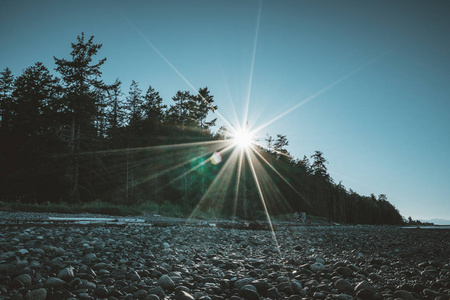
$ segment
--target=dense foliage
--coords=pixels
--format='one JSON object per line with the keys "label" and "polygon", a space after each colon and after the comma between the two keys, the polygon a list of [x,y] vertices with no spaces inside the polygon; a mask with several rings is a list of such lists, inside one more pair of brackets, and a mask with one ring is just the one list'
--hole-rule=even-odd
{"label": "dense foliage", "polygon": [[[83,33],[72,46],[71,59],[54,58],[59,77],[54,76],[40,61],[16,78],[8,68],[0,73],[0,196],[2,201],[28,203],[84,203],[103,200],[112,204],[173,203],[187,210],[214,210],[225,216],[234,214],[246,218],[254,218],[264,210],[261,200],[263,196],[269,212],[274,215],[301,211],[342,223],[398,224],[402,222],[400,214],[387,200],[385,195],[362,196],[334,182],[327,172],[326,161],[322,152],[316,151],[310,158],[293,159],[285,148],[289,143],[285,135],[280,134],[275,138],[267,137],[265,146],[256,146],[252,156],[244,156],[240,161],[233,157],[233,151],[222,152],[221,163],[210,163],[210,156],[227,145],[225,127],[213,134],[216,120],[209,117],[219,108],[213,104],[215,99],[207,87],[199,89],[198,94],[178,90],[169,108],[155,89],[149,85],[144,94],[139,84],[133,80],[127,93],[122,92],[122,84],[119,79],[109,85],[101,80],[101,67],[107,59],[94,60],[102,45],[93,43],[93,37],[86,40]],[[258,188],[251,168],[255,168],[261,189]],[[228,162],[233,159],[237,161],[234,165]]]}

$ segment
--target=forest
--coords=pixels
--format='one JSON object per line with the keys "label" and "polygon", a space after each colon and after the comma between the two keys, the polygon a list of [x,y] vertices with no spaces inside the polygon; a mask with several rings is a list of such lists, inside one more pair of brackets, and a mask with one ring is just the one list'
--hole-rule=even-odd
{"label": "forest", "polygon": [[[207,87],[200,88],[197,93],[178,91],[172,98],[171,105],[166,105],[157,91],[150,85],[143,86],[133,80],[129,87],[123,87],[119,79],[112,83],[105,83],[101,77],[106,58],[96,58],[103,45],[94,43],[94,37],[86,38],[82,33],[71,46],[70,59],[54,57],[56,76],[40,62],[23,70],[22,74],[16,77],[8,67],[0,73],[0,201],[7,203],[64,203],[71,205],[96,201],[133,206],[142,203],[170,203],[181,207],[187,212],[195,210],[215,210],[225,217],[236,215],[244,219],[257,218],[264,210],[264,202],[270,214],[275,216],[296,212],[303,212],[335,222],[349,224],[400,224],[404,221],[397,209],[389,202],[384,194],[363,196],[333,180],[327,170],[327,161],[320,150],[308,157],[293,158],[286,149],[289,143],[286,135],[268,136],[254,147],[254,156],[244,156],[240,162],[232,164],[233,152],[224,150],[230,143],[226,126],[216,130],[215,112],[221,109],[214,104],[214,96]],[[258,185],[252,172],[253,163],[257,167]],[[218,153],[220,157],[218,162],[210,158]]]}

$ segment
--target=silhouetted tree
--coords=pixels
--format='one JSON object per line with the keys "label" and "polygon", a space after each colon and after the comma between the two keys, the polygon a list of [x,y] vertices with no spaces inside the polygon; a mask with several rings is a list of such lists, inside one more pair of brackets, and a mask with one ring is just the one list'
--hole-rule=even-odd
{"label": "silhouetted tree", "polygon": [[181,92],[183,91],[178,91],[175,96],[172,97],[174,104],[169,107],[168,114],[168,119],[171,124],[180,125],[183,130],[190,120],[189,111],[189,101],[192,97],[188,91]]}
{"label": "silhouetted tree", "polygon": [[144,110],[143,106],[144,104],[144,100],[142,94],[142,90],[139,88],[138,83],[133,80],[131,84],[127,99],[127,108],[129,112],[129,123],[131,127],[136,127],[142,120],[144,116]]}
{"label": "silhouetted tree", "polygon": [[38,62],[34,66],[26,68],[22,75],[17,78],[14,83],[14,90],[12,94],[15,101],[11,106],[13,113],[12,124],[15,130],[18,130],[22,134],[29,137],[43,134],[50,129],[52,121],[51,119],[53,110],[60,93],[59,80],[51,75],[49,71],[42,63]]}
{"label": "silhouetted tree", "polygon": [[160,96],[158,91],[157,93],[150,85],[144,97],[143,110],[147,120],[152,123],[157,124],[162,124],[165,118],[167,105],[162,104],[163,100]]}
{"label": "silhouetted tree", "polygon": [[12,96],[14,77],[10,69],[6,68],[0,74],[0,128],[5,128],[9,127],[11,121],[12,115],[12,109],[13,101]]}
{"label": "silhouetted tree", "polygon": [[215,125],[216,118],[210,121],[206,121],[207,115],[208,117],[209,112],[213,112],[219,108],[217,106],[213,105],[214,99],[207,87],[199,89],[199,90],[197,95],[191,97],[189,104],[189,111],[190,119],[196,121],[196,125],[202,130],[206,130]]}
{"label": "silhouetted tree", "polygon": [[318,175],[321,177],[328,177],[326,164],[328,163],[324,157],[323,158],[323,153],[320,151],[316,151],[314,152],[316,153],[311,156],[312,159],[311,168],[314,175]]}
{"label": "silhouetted tree", "polygon": [[265,139],[268,151],[271,152],[273,151],[273,144],[274,142],[273,137],[267,134]]}
{"label": "silhouetted tree", "polygon": [[277,137],[273,143],[273,149],[279,154],[289,155],[289,153],[285,147],[289,145],[289,141],[287,140],[286,135],[278,134],[277,133]]}
{"label": "silhouetted tree", "polygon": [[101,59],[97,63],[91,64],[94,57],[103,44],[93,44],[94,36],[91,36],[86,43],[83,32],[77,39],[77,44],[71,43],[71,60],[61,59],[54,57],[55,63],[57,66],[56,70],[61,74],[65,87],[65,105],[64,112],[70,121],[69,157],[70,161],[68,172],[68,177],[70,188],[68,198],[70,202],[80,202],[79,187],[79,161],[80,143],[82,136],[83,127],[91,125],[92,119],[96,112],[95,100],[92,96],[92,89],[104,85],[99,79],[101,75],[100,67],[104,64],[106,58]]}
{"label": "silhouetted tree", "polygon": [[107,108],[107,121],[109,125],[108,129],[109,133],[108,136],[113,139],[117,137],[119,128],[124,125],[125,113],[124,109],[125,105],[124,101],[120,98],[121,94],[121,81],[117,78],[114,83],[107,88],[106,91],[108,95]]}

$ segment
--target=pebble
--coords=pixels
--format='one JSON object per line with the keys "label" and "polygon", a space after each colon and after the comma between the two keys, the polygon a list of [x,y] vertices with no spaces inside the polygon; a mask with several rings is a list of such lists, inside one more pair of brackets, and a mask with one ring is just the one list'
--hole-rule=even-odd
{"label": "pebble", "polygon": [[162,287],[165,290],[172,290],[175,288],[175,284],[171,278],[167,275],[163,275],[158,279],[157,284],[157,285]]}
{"label": "pebble", "polygon": [[0,274],[8,276],[13,274],[17,272],[17,267],[15,265],[7,263],[3,263],[5,264],[0,264]]}
{"label": "pebble", "polygon": [[313,297],[315,299],[324,299],[326,298],[326,294],[319,292],[314,292]]}
{"label": "pebble", "polygon": [[32,279],[30,275],[26,274],[24,274],[17,276],[15,279],[15,280],[20,281],[23,285],[23,286],[27,287],[31,285],[32,281]]}
{"label": "pebble", "polygon": [[319,272],[324,270],[325,268],[324,264],[323,264],[319,262],[317,262],[313,263],[310,267],[311,271],[315,272]]}
{"label": "pebble", "polygon": [[138,299],[145,299],[148,294],[147,293],[145,290],[139,290],[133,293],[133,298]]}
{"label": "pebble", "polygon": [[343,279],[339,279],[334,283],[334,287],[340,292],[348,293],[352,293],[353,292],[353,288],[352,286],[347,280]]}
{"label": "pebble", "polygon": [[394,292],[394,297],[399,298],[401,298],[405,300],[414,300],[414,296],[409,292],[404,290],[398,290]]}
{"label": "pebble", "polygon": [[62,287],[65,283],[66,282],[56,277],[51,277],[47,279],[45,283],[45,286],[51,288],[55,288]]}
{"label": "pebble", "polygon": [[336,269],[336,272],[340,274],[346,278],[351,277],[353,275],[353,271],[350,268],[346,267],[340,267]]}
{"label": "pebble", "polygon": [[159,286],[155,286],[157,287],[153,287],[148,290],[149,295],[150,294],[153,294],[157,296],[162,299],[165,297],[165,293],[163,289]]}
{"label": "pebble", "polygon": [[337,299],[340,300],[352,300],[354,299],[353,296],[345,294],[341,294],[337,296]]}
{"label": "pebble", "polygon": [[65,281],[69,281],[73,279],[74,277],[73,267],[67,267],[63,269],[58,273],[58,278]]}
{"label": "pebble", "polygon": [[251,285],[246,285],[242,287],[241,287],[239,291],[240,293],[244,298],[244,299],[255,300],[259,300],[260,298],[255,287]]}
{"label": "pebble", "polygon": [[47,297],[47,290],[44,288],[38,288],[27,293],[26,298],[26,300],[45,300]]}
{"label": "pebble", "polygon": [[370,273],[368,277],[372,280],[375,281],[382,281],[383,279],[384,278],[380,275],[376,273]]}
{"label": "pebble", "polygon": [[29,253],[30,252],[26,249],[21,249],[17,251],[18,255],[23,256]]}
{"label": "pebble", "polygon": [[273,287],[267,290],[267,296],[272,299],[278,299],[282,297],[281,293],[280,293],[276,287]]}
{"label": "pebble", "polygon": [[98,287],[94,289],[93,294],[96,296],[103,298],[107,297],[109,293],[108,289],[105,288],[107,287]]}

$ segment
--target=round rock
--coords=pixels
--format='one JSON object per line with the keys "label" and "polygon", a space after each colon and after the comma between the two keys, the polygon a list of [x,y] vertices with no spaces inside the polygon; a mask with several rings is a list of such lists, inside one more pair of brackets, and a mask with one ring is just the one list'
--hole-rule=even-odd
{"label": "round rock", "polygon": [[27,293],[26,298],[26,300],[45,300],[47,296],[47,290],[44,288],[39,288],[34,290],[33,290]]}
{"label": "round rock", "polygon": [[63,286],[65,283],[66,282],[56,277],[51,277],[46,280],[45,285],[46,287],[57,288]]}
{"label": "round rock", "polygon": [[58,273],[58,278],[65,281],[69,281],[73,279],[74,277],[73,267],[67,267],[63,269]]}
{"label": "round rock", "polygon": [[175,297],[176,300],[194,300],[194,296],[189,293],[183,290],[182,290],[178,292]]}
{"label": "round rock", "polygon": [[244,285],[239,291],[239,292],[245,299],[254,300],[259,300],[260,298],[260,297],[255,287],[251,285]]}
{"label": "round rock", "polygon": [[324,270],[325,268],[325,267],[322,263],[318,262],[313,263],[310,267],[311,271],[315,272],[319,272]]}
{"label": "round rock", "polygon": [[245,278],[238,280],[234,283],[234,287],[238,289],[241,289],[242,287],[251,283],[256,279],[253,278]]}
{"label": "round rock", "polygon": [[397,298],[401,298],[405,300],[414,300],[414,296],[409,292],[404,290],[398,290],[394,292],[394,297]]}
{"label": "round rock", "polygon": [[338,291],[346,293],[351,293],[353,292],[353,288],[352,286],[347,280],[343,279],[338,279],[334,284],[335,287]]}
{"label": "round rock", "polygon": [[171,278],[167,275],[162,275],[159,279],[158,278],[157,285],[161,287],[165,290],[172,290],[175,288],[175,284]]}
{"label": "round rock", "polygon": [[338,273],[345,277],[351,277],[353,273],[351,269],[346,267],[338,267],[336,271]]}
{"label": "round rock", "polygon": [[32,281],[32,279],[30,275],[26,274],[23,274],[18,276],[14,279],[18,281],[19,281],[26,287],[30,286]]}

